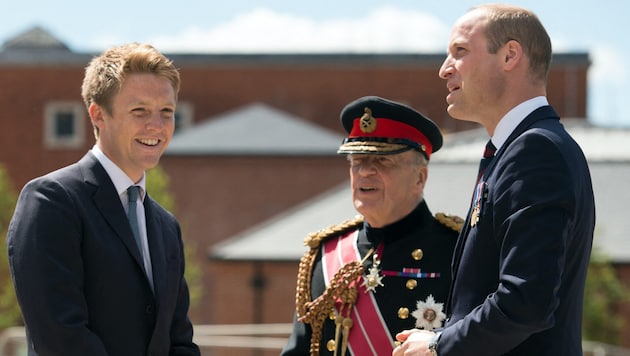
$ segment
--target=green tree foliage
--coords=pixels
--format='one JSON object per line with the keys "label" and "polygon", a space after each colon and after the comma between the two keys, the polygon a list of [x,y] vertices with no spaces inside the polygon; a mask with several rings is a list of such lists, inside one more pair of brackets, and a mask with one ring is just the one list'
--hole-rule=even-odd
{"label": "green tree foliage", "polygon": [[[147,191],[151,197],[166,209],[174,213],[176,209],[175,199],[169,190],[170,181],[168,176],[159,165],[147,172]],[[201,268],[194,258],[193,253],[196,249],[192,241],[185,241],[185,232],[182,232],[185,246],[186,267],[185,276],[189,286],[190,292],[190,300],[191,308],[197,305],[201,298],[202,294],[202,273]],[[182,230],[186,230],[182,225]]]}
{"label": "green tree foliage", "polygon": [[14,210],[17,198],[15,192],[11,189],[12,185],[8,176],[4,168],[0,164],[0,261],[0,329],[21,324],[21,314],[14,291],[13,284],[10,277],[9,270],[6,240],[8,226]]}
{"label": "green tree foliage", "polygon": [[630,302],[627,289],[618,278],[612,265],[606,257],[599,251],[594,249],[589,266],[586,283],[583,316],[583,339],[591,341],[596,341],[616,345],[620,343],[621,332],[624,326],[624,318],[617,312],[620,304]]}

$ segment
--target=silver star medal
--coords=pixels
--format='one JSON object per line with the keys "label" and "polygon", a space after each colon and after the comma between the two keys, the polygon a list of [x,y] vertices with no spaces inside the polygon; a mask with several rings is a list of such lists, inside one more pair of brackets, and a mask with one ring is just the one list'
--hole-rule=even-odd
{"label": "silver star medal", "polygon": [[366,293],[369,291],[376,292],[376,287],[383,286],[382,280],[384,276],[380,274],[380,268],[379,270],[380,261],[377,254],[373,254],[373,263],[369,270],[367,275],[363,276],[363,281],[362,285],[366,288]]}
{"label": "silver star medal", "polygon": [[442,326],[442,322],[446,319],[446,315],[443,311],[443,303],[437,303],[432,295],[429,295],[425,301],[419,300],[417,303],[417,309],[411,314],[416,320],[416,328],[428,330],[433,330]]}

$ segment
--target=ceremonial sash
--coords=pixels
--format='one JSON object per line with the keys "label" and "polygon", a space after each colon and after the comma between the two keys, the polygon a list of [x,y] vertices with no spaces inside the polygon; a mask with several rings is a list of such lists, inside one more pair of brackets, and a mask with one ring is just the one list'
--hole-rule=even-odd
{"label": "ceremonial sash", "polygon": [[[375,300],[373,293],[367,292],[360,280],[357,287],[358,293],[357,303],[353,306],[350,316],[353,321],[353,326],[350,330],[348,341],[351,353],[358,356],[371,355],[390,355],[393,350],[393,341]],[[327,287],[334,275],[344,264],[354,261],[360,261],[361,257],[357,247],[358,230],[342,236],[330,239],[323,244],[323,269],[324,277]],[[336,302],[337,312],[340,303]]]}

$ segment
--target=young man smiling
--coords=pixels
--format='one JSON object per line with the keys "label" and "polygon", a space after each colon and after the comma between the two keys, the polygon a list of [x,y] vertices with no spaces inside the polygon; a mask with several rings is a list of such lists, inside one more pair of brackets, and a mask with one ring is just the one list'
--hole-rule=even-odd
{"label": "young man smiling", "polygon": [[189,296],[184,274],[184,253],[179,225],[174,216],[152,200],[145,188],[145,171],[156,166],[174,133],[174,115],[180,82],[179,74],[172,62],[150,46],[135,43],[112,48],[92,60],[86,70],[82,88],[82,94],[93,125],[96,141],[94,147],[79,162],[30,181],[22,190],[8,232],[8,247],[11,272],[25,324],[30,355],[96,356],[101,355],[200,355],[199,348],[192,342],[193,328],[188,316]]}

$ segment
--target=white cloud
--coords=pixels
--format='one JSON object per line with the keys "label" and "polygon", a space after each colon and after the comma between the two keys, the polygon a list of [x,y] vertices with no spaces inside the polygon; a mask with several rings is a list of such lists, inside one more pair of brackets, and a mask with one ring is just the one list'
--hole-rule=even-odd
{"label": "white cloud", "polygon": [[594,45],[589,52],[591,57],[592,63],[588,76],[589,84],[589,94],[590,102],[589,115],[595,123],[614,126],[619,125],[626,126],[630,125],[630,118],[624,108],[627,92],[624,88],[630,77],[630,73],[626,63],[625,53],[620,52],[611,46],[601,45]]}
{"label": "white cloud", "polygon": [[589,78],[593,83],[606,83],[620,86],[627,82],[629,78],[629,69],[624,65],[626,60],[625,53],[620,52],[612,47],[601,45],[595,45],[590,50],[590,54],[593,62]]}
{"label": "white cloud", "polygon": [[211,28],[190,27],[175,36],[157,37],[149,41],[162,50],[170,52],[195,52],[212,53],[221,52],[242,53],[359,52],[444,52],[451,26],[442,23],[437,17],[416,11],[407,11],[391,7],[381,7],[360,18],[342,18],[317,22],[309,18],[276,12],[263,8],[258,8],[237,17],[230,21]]}
{"label": "white cloud", "polygon": [[[222,23],[205,26],[195,25],[168,36],[153,37],[142,41],[152,43],[163,52],[208,53],[321,53],[325,52],[364,53],[444,53],[448,42],[451,24],[444,23],[439,17],[424,12],[387,6],[376,8],[362,17],[339,17],[323,20],[260,8],[256,8]],[[588,51],[593,62],[589,71],[588,118],[596,124],[630,126],[630,115],[622,108],[626,101],[625,83],[630,79],[627,55],[616,48],[601,42],[588,44],[562,33],[551,33],[554,52]],[[97,48],[104,48],[122,41],[112,38],[97,39]]]}

